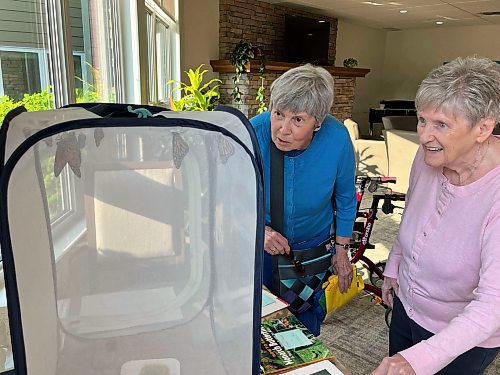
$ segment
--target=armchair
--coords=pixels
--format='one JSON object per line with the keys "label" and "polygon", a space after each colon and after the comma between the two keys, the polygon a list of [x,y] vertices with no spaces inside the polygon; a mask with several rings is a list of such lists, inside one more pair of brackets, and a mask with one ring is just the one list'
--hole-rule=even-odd
{"label": "armchair", "polygon": [[360,137],[358,126],[356,122],[350,119],[345,119],[344,124],[348,129],[354,148],[356,160],[357,175],[378,176],[387,176],[388,170],[388,163],[386,146],[383,140],[364,139]]}
{"label": "armchair", "polygon": [[390,187],[395,191],[404,193],[408,190],[410,170],[416,153],[420,143],[419,138],[416,132],[410,131],[392,129],[392,130],[384,130],[384,136],[387,149],[388,167],[388,172],[390,176],[397,177],[397,183]]}
{"label": "armchair", "polygon": [[405,193],[408,188],[409,176],[413,160],[416,152],[419,146],[419,139],[417,133],[413,131],[391,129],[383,131],[384,140],[373,140],[360,138],[357,123],[350,119],[345,119],[344,124],[348,130],[355,150],[357,175],[380,176],[389,176],[397,178],[397,183],[390,187],[395,191]]}

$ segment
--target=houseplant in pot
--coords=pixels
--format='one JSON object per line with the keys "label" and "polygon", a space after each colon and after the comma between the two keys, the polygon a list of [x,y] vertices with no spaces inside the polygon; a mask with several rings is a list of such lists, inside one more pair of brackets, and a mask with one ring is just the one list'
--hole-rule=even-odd
{"label": "houseplant in pot", "polygon": [[218,79],[212,79],[205,83],[203,82],[204,76],[208,71],[207,69],[202,69],[204,65],[203,63],[194,70],[192,68],[185,72],[189,79],[189,83],[180,82],[173,80],[168,81],[167,84],[178,84],[172,91],[172,95],[176,91],[180,91],[181,95],[180,99],[175,99],[171,96],[170,101],[171,109],[178,111],[209,111],[214,109],[220,96],[219,91],[219,83],[222,82]]}
{"label": "houseplant in pot", "polygon": [[349,68],[354,68],[358,66],[358,61],[354,58],[346,58],[343,62],[343,66]]}
{"label": "houseplant in pot", "polygon": [[259,58],[259,76],[261,83],[257,92],[256,97],[259,104],[257,112],[261,113],[267,110],[265,103],[264,89],[265,77],[265,56],[261,48],[258,46],[246,41],[241,40],[233,49],[230,54],[230,62],[235,68],[235,75],[233,78],[234,85],[232,95],[233,98],[236,103],[241,103],[241,93],[239,89],[239,85],[241,76],[245,71],[245,65],[257,57]]}

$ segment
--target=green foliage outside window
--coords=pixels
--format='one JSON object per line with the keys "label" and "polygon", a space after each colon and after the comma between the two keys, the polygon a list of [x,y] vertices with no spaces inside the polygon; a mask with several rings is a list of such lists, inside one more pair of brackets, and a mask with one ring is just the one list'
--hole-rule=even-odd
{"label": "green foliage outside window", "polygon": [[24,94],[23,98],[21,101],[22,105],[29,111],[39,111],[46,110],[54,108],[54,97],[51,86],[48,86],[38,93],[28,94]]}
{"label": "green foliage outside window", "polygon": [[92,71],[92,75],[94,84],[88,82],[79,77],[74,78],[82,83],[83,88],[76,88],[76,103],[82,103],[105,102],[115,102],[116,94],[113,89],[108,93],[106,93],[100,74],[99,70],[95,68],[89,63],[85,62],[88,68]]}
{"label": "green foliage outside window", "polygon": [[48,86],[40,92],[31,94],[24,94],[23,98],[19,101],[16,101],[6,95],[0,97],[0,125],[3,120],[6,114],[11,110],[15,108],[20,106],[24,106],[28,111],[37,111],[50,109],[54,108],[54,99],[53,94],[51,90],[51,86]]}
{"label": "green foliage outside window", "polygon": [[[52,90],[52,86],[49,85],[39,92],[28,94],[25,93],[22,99],[17,101],[6,95],[0,96],[0,126],[7,112],[17,107],[24,106],[29,111],[38,111],[52,109],[54,108],[54,96]],[[108,94],[105,94],[98,70],[93,68],[91,64],[86,63],[92,70],[93,79],[96,83],[92,84],[79,77],[75,77],[75,79],[82,82],[82,88],[76,88],[76,103],[97,102],[114,102],[116,96],[113,91]]]}
{"label": "green foliage outside window", "polygon": [[[41,159],[41,166],[44,178],[44,182],[47,195],[47,200],[51,222],[56,219],[66,210],[64,203],[62,180],[63,174],[55,178],[53,171],[54,159],[54,155]],[[29,111],[42,111],[54,108],[54,97],[51,86],[47,86],[42,91],[31,94],[24,94],[22,100],[16,101],[6,95],[0,97],[0,126],[8,112],[17,107],[24,106]],[[83,81],[83,89],[76,89],[76,103],[87,102],[95,102],[99,100],[98,88],[91,85]]]}
{"label": "green foliage outside window", "polygon": [[21,103],[20,102],[16,102],[6,95],[2,95],[4,96],[0,96],[0,125],[2,121],[3,122],[5,115],[13,109],[21,105]]}

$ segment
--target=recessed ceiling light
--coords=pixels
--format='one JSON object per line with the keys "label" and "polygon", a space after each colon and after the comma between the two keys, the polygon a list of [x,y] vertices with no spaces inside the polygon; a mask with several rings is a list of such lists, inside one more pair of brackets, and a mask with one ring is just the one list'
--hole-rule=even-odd
{"label": "recessed ceiling light", "polygon": [[324,23],[327,21],[323,20],[318,20],[319,23]]}
{"label": "recessed ceiling light", "polygon": [[408,10],[399,10],[399,13],[404,14],[408,12]]}
{"label": "recessed ceiling light", "polygon": [[384,4],[380,3],[371,1],[364,1],[363,3],[365,4],[377,6],[381,6]]}
{"label": "recessed ceiling light", "polygon": [[445,23],[442,21],[436,21],[437,26],[438,25],[441,25]]}

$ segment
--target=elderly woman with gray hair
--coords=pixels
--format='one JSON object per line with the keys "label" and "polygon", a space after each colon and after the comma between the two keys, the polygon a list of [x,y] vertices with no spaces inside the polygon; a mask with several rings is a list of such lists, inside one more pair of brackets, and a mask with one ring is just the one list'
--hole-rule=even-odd
{"label": "elderly woman with gray hair", "polygon": [[491,133],[500,119],[500,65],[486,58],[469,57],[457,59],[434,70],[421,83],[416,96],[418,123],[417,128],[421,145],[413,163],[403,219],[384,272],[383,299],[393,310],[389,338],[389,357],[385,358],[373,374],[481,374],[497,355],[500,345],[500,283],[498,277],[500,266],[500,139]]}
{"label": "elderly woman with gray hair", "polygon": [[[325,69],[308,64],[288,70],[271,84],[270,111],[256,116],[250,120],[256,132],[263,159],[266,196],[266,225],[264,249],[264,269],[263,282],[273,293],[280,294],[273,283],[277,270],[273,266],[273,258],[282,255],[311,251],[324,245],[330,252],[326,265],[332,265],[338,274],[341,292],[345,292],[352,281],[352,269],[348,256],[348,246],[356,213],[355,180],[355,158],[352,144],[346,127],[329,113],[333,100],[333,78]],[[284,153],[283,182],[283,227],[281,232],[271,227],[270,190],[271,151],[273,147]],[[315,294],[322,286],[316,282],[316,289],[306,288],[297,294],[309,301],[296,315],[312,333],[319,335],[322,312],[318,310]]]}

